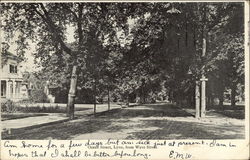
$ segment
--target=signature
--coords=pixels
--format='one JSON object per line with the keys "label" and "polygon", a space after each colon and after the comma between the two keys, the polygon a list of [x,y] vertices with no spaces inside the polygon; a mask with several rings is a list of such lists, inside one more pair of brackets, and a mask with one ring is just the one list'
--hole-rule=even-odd
{"label": "signature", "polygon": [[180,153],[176,151],[171,150],[169,153],[169,158],[174,159],[189,159],[193,156],[191,154],[187,153]]}

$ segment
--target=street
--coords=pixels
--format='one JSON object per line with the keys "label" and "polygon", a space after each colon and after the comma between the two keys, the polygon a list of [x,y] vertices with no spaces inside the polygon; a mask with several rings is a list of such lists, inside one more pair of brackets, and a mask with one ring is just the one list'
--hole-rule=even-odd
{"label": "street", "polygon": [[237,116],[245,111],[237,110],[234,111],[236,117],[220,114],[219,111],[212,110],[207,112],[207,117],[202,119],[195,119],[191,111],[193,109],[185,109],[177,107],[174,105],[166,103],[157,103],[155,104],[139,105],[126,108],[117,108],[110,111],[100,112],[95,115],[81,116],[78,119],[44,126],[30,129],[21,129],[23,128],[16,129],[10,136],[6,131],[2,135],[2,139],[38,139],[42,140],[49,139],[57,139],[61,140],[72,139],[151,139],[244,139],[244,120]]}

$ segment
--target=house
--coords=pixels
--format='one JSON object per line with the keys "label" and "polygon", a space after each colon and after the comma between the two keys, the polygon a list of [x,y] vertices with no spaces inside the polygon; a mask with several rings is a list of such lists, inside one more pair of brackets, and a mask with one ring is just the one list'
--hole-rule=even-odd
{"label": "house", "polygon": [[0,70],[1,90],[1,101],[8,99],[15,101],[19,101],[28,98],[28,94],[27,85],[26,83],[23,83],[23,78],[21,73],[20,72],[20,65],[21,59],[17,56],[13,54],[8,51],[9,47],[10,46],[6,43],[2,43],[1,56],[1,66]]}

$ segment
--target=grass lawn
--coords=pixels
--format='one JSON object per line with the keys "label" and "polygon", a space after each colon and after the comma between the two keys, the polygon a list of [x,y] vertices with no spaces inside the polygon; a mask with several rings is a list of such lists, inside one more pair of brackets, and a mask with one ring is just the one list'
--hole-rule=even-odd
{"label": "grass lawn", "polygon": [[[16,107],[16,109],[15,111],[10,113],[6,112],[1,112],[1,121],[4,121],[14,119],[19,119],[31,117],[41,116],[45,116],[49,114],[50,113],[66,113],[66,107],[43,107],[37,106],[35,107]],[[76,113],[78,111],[82,111],[90,109],[88,108],[84,108],[76,107],[75,109]]]}
{"label": "grass lawn", "polygon": [[[32,113],[66,113],[66,107],[60,107],[56,106],[48,107],[33,106],[31,107],[17,107],[17,111],[19,112]],[[88,108],[80,108],[76,107],[75,110],[76,111],[82,111],[90,109]]]}
{"label": "grass lawn", "polygon": [[36,128],[29,130],[18,129],[14,131],[9,136],[5,131],[2,135],[2,139],[57,139],[61,140],[70,139],[109,139],[107,138],[118,139],[242,139],[245,137],[244,132],[245,128],[243,119],[232,118],[219,113],[214,114],[215,116],[209,116],[206,118],[199,120],[195,119],[192,114],[184,109],[168,104],[152,104],[148,105],[143,105],[120,109],[115,109],[108,112],[97,113],[96,116],[90,116],[62,123]]}
{"label": "grass lawn", "polygon": [[1,121],[9,120],[14,119],[18,119],[30,117],[42,116],[46,116],[48,114],[36,113],[28,113],[30,114],[26,113],[2,113],[1,116]]}

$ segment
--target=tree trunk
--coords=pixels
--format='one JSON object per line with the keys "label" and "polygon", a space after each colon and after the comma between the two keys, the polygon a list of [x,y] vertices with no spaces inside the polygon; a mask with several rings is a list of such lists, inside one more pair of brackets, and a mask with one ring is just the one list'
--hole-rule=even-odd
{"label": "tree trunk", "polygon": [[223,90],[221,90],[219,94],[219,105],[222,109],[223,108],[224,94]]}
{"label": "tree trunk", "polygon": [[235,99],[236,95],[236,85],[234,84],[232,84],[231,91],[231,106],[233,106],[234,107],[236,103],[236,97]]}
{"label": "tree trunk", "polygon": [[210,94],[208,97],[208,105],[209,107],[213,107],[214,105],[214,96]]}
{"label": "tree trunk", "polygon": [[96,79],[94,79],[94,116],[96,113]]}
{"label": "tree trunk", "polygon": [[110,110],[110,94],[109,85],[108,88],[108,110]]}
{"label": "tree trunk", "polygon": [[190,106],[195,106],[195,102],[193,101],[195,101],[195,97],[194,93],[195,93],[193,89],[191,90],[190,90],[187,96],[187,104]]}
{"label": "tree trunk", "polygon": [[211,106],[214,106],[214,96],[212,94],[211,99]]}
{"label": "tree trunk", "polygon": [[202,61],[203,65],[201,70],[202,74],[201,79],[201,117],[205,117],[206,111],[206,82],[207,80],[205,76],[205,61],[204,61],[205,59],[207,48],[206,44],[207,46],[208,35],[207,35],[208,33],[206,24],[207,20],[207,4],[204,3],[203,19],[202,22],[203,20],[202,37]]}
{"label": "tree trunk", "polygon": [[142,103],[145,104],[146,102],[146,98],[144,88],[144,86],[142,86]]}
{"label": "tree trunk", "polygon": [[[201,117],[205,117],[206,111],[206,89],[205,91],[206,87],[206,81],[204,80],[202,80],[201,85]],[[205,79],[204,75],[202,79]]]}
{"label": "tree trunk", "polygon": [[129,95],[128,93],[126,100],[126,107],[129,107]]}
{"label": "tree trunk", "polygon": [[199,81],[196,81],[195,90],[195,106],[196,112],[195,116],[196,118],[200,118],[200,90]]}
{"label": "tree trunk", "polygon": [[74,65],[72,70],[72,74],[71,79],[70,88],[68,96],[67,112],[67,116],[71,119],[75,118],[74,117],[74,109],[75,97],[77,82],[77,77],[76,73],[77,67],[78,66]]}
{"label": "tree trunk", "polygon": [[173,93],[174,94],[172,90],[170,90],[169,95],[169,99],[170,103],[173,103],[174,99]]}
{"label": "tree trunk", "polygon": [[209,95],[207,95],[207,106],[209,106],[210,108],[211,104],[211,96]]}

